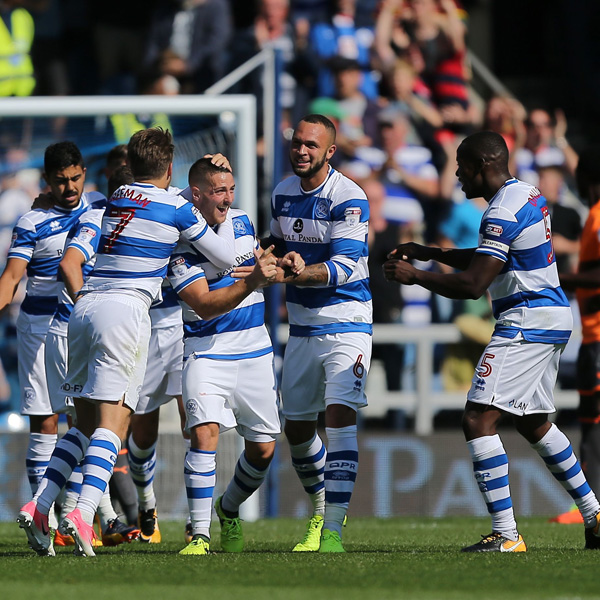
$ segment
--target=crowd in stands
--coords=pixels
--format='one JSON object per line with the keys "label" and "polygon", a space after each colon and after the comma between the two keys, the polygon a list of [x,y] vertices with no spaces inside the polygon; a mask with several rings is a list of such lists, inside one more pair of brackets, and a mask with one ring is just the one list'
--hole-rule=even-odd
{"label": "crowd in stands", "polygon": [[[303,114],[317,112],[332,118],[338,130],[337,151],[332,164],[366,190],[371,206],[370,236],[371,278],[376,322],[416,325],[433,322],[450,322],[466,311],[485,322],[490,312],[489,302],[445,302],[423,290],[388,285],[380,268],[386,253],[400,241],[417,240],[448,246],[471,247],[477,244],[478,226],[486,204],[482,199],[466,200],[455,177],[455,151],[463,136],[480,129],[492,129],[505,137],[511,153],[511,173],[540,187],[553,213],[554,242],[560,270],[574,270],[585,209],[575,193],[573,177],[578,155],[567,139],[567,121],[562,111],[538,106],[525,107],[513,97],[494,95],[484,98],[473,92],[468,54],[468,16],[458,0],[256,0],[127,0],[0,0],[0,43],[12,46],[21,71],[14,71],[15,87],[6,86],[4,96],[161,93],[166,94],[200,93],[262,49],[270,46],[281,50],[285,70],[281,80],[282,138]],[[12,149],[0,156],[0,258],[5,258],[12,225],[38,191],[39,177],[18,169],[28,148],[1,144]],[[374,357],[386,361],[389,389],[398,389],[404,384],[397,365],[411,363],[404,348],[375,345]],[[260,71],[243,79],[232,91],[255,94],[260,100],[263,88]],[[119,123],[114,123],[115,143],[124,141],[117,134]],[[11,71],[3,57],[0,70]],[[5,137],[0,117],[0,143]]]}

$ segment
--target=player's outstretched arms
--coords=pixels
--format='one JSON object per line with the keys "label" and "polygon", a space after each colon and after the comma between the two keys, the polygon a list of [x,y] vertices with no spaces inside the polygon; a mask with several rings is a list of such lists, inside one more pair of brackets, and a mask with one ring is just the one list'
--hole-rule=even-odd
{"label": "player's outstretched arms", "polygon": [[86,258],[81,251],[76,248],[67,248],[59,264],[59,270],[67,291],[73,302],[76,302],[78,292],[80,291],[84,283],[82,269],[82,265],[86,262]]}
{"label": "player's outstretched arms", "polygon": [[413,260],[425,261],[433,260],[459,270],[466,270],[469,266],[475,254],[475,249],[464,249],[448,248],[430,247],[417,244],[413,242],[409,242],[398,246],[388,254],[388,259]]}
{"label": "player's outstretched arms", "polygon": [[0,312],[2,312],[13,300],[19,284],[25,273],[27,265],[27,261],[19,258],[9,258],[3,273],[0,277]]}
{"label": "player's outstretched arms", "polygon": [[260,258],[255,249],[256,264],[250,268],[251,272],[241,280],[230,286],[210,291],[205,278],[199,279],[178,292],[181,299],[203,319],[208,320],[233,310],[244,298],[257,289],[271,284],[276,276],[277,269],[276,264],[277,260],[272,254],[272,248],[265,251]]}
{"label": "player's outstretched arms", "polygon": [[389,281],[395,281],[408,285],[418,285],[445,297],[455,299],[477,299],[484,294],[494,279],[501,271],[505,262],[484,254],[474,254],[473,258],[467,269],[458,273],[442,273],[420,270],[405,262],[398,259],[392,259],[385,262],[383,266],[385,278]]}

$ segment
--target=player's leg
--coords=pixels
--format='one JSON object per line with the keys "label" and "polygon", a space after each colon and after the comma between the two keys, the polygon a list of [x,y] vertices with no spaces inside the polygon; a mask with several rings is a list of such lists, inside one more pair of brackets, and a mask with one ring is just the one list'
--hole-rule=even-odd
{"label": "player's leg", "polygon": [[191,522],[191,539],[188,545],[179,552],[183,555],[201,555],[208,554],[210,541],[210,528],[212,509],[212,500],[216,483],[216,455],[219,433],[219,424],[214,422],[207,422],[190,427],[191,441],[191,446],[185,456],[184,473],[184,478]]}
{"label": "player's leg", "polygon": [[259,489],[266,478],[269,466],[275,450],[275,441],[263,442],[255,442],[246,440],[244,451],[237,461],[234,476],[230,481],[224,494],[215,501],[215,511],[219,519],[221,527],[221,547],[224,552],[241,552],[244,547],[244,542],[239,512],[240,505]]}
{"label": "player's leg", "polygon": [[[551,393],[539,393],[555,383],[560,349],[551,344],[531,343],[518,336],[513,339],[493,336],[478,364],[467,396],[468,400],[463,417],[463,428],[473,462],[475,477],[492,518],[492,533],[476,544],[462,549],[468,552],[521,552],[526,551],[526,546],[518,532],[513,509],[508,477],[508,459],[496,428],[501,415],[507,413],[519,417],[528,414],[554,412]],[[542,422],[547,419],[542,414]]]}
{"label": "player's leg", "polygon": [[89,437],[94,430],[96,421],[95,408],[86,402],[81,405],[78,410],[78,427],[72,427],[58,442],[51,457],[45,473],[32,500],[21,508],[18,518],[19,526],[25,530],[29,541],[35,551],[41,555],[53,554],[50,541],[48,521],[49,512],[61,490],[65,485],[75,467],[80,463],[89,444]]}
{"label": "player's leg", "polygon": [[492,533],[476,544],[462,549],[467,552],[500,551],[500,547],[503,543],[510,549],[515,542],[522,541],[517,529],[508,479],[508,458],[501,440],[496,431],[496,427],[503,414],[500,410],[484,405],[467,402],[463,416],[463,429],[471,457],[475,479],[485,502],[492,521]]}
{"label": "player's leg", "polygon": [[58,438],[58,416],[53,412],[48,391],[45,362],[45,347],[46,333],[33,333],[30,326],[24,327],[18,326],[17,338],[18,375],[20,388],[20,413],[29,417],[30,425],[30,432],[26,458],[26,470],[32,494],[34,495],[47,467]]}
{"label": "player's leg", "polygon": [[326,409],[325,418],[327,441],[327,454],[324,474],[325,486],[325,514],[319,551],[323,553],[328,552],[344,552],[342,541],[342,531],[357,476],[359,459],[357,433],[357,410],[366,405],[366,398],[364,389],[371,358],[371,337],[365,334],[347,333],[327,336],[327,347],[322,358],[326,376],[326,383],[324,397]]}
{"label": "player's leg", "polygon": [[[185,453],[187,453],[191,446],[190,434],[186,427],[186,419],[185,408],[183,402],[183,398],[181,394],[176,396],[177,405],[180,418],[180,423],[183,439],[185,449]],[[184,539],[187,545],[192,541],[192,529],[191,518],[188,512],[184,530]]]}
{"label": "player's leg", "polygon": [[234,412],[238,424],[237,432],[245,438],[245,449],[237,461],[234,474],[225,492],[215,503],[215,509],[221,525],[221,546],[224,552],[242,552],[244,544],[242,529],[239,514],[239,506],[258,490],[267,477],[268,469],[274,454],[276,439],[281,430],[277,399],[277,386],[272,352],[264,356],[238,360],[237,380],[243,384],[236,386],[233,396],[227,402]]}
{"label": "player's leg", "polygon": [[133,414],[131,421],[131,430],[128,440],[128,454],[131,476],[137,491],[139,515],[139,524],[141,531],[140,540],[147,543],[158,543],[162,540],[158,526],[156,511],[156,499],[153,482],[156,468],[156,447],[158,438],[159,416],[160,410],[157,408],[150,412],[142,414]]}
{"label": "player's leg", "polygon": [[208,555],[210,540],[210,526],[212,514],[212,502],[216,480],[216,454],[219,432],[235,426],[235,419],[231,410],[225,407],[226,398],[231,397],[237,381],[236,361],[220,361],[189,356],[183,368],[183,395],[186,414],[186,428],[190,431],[191,445],[185,457],[184,476],[190,516],[192,540],[180,553],[184,555]]}
{"label": "player's leg", "polygon": [[531,354],[536,352],[540,355],[533,357],[536,363],[543,365],[544,370],[531,401],[531,406],[524,410],[524,414],[515,417],[515,424],[518,430],[529,442],[544,461],[548,469],[571,496],[581,512],[585,528],[585,548],[600,549],[600,504],[589,485],[567,437],[555,425],[548,422],[547,413],[554,412],[553,392],[557,376],[560,356],[564,349],[564,344],[529,344]]}
{"label": "player's leg", "polygon": [[138,521],[138,507],[137,492],[130,473],[129,465],[128,450],[126,447],[122,447],[113,470],[113,474],[109,482],[110,493],[111,497],[118,509],[123,515],[128,526],[133,527],[137,527]]}
{"label": "player's leg", "polygon": [[580,458],[583,469],[589,484],[596,495],[600,494],[600,345],[599,341],[588,344],[582,344],[578,353],[577,370],[577,387],[579,391],[579,399],[578,416],[581,426]]}
{"label": "player's leg", "polygon": [[150,331],[150,320],[148,314],[148,305],[140,298],[121,293],[105,292],[87,294],[78,301],[71,316],[69,328],[69,368],[64,387],[81,379],[85,382],[76,404],[79,412],[79,404],[86,399],[95,404],[98,415],[98,425],[91,436],[83,464],[83,483],[76,509],[63,519],[63,528],[75,538],[81,555],[93,556],[93,519],[101,499],[105,491],[129,424],[129,418],[137,403],[140,389],[144,376]]}
{"label": "player's leg", "polygon": [[307,526],[304,538],[294,547],[292,551],[318,551],[325,510],[325,493],[324,472],[326,456],[325,446],[317,431],[317,421],[318,413],[325,408],[322,401],[325,375],[322,363],[313,351],[315,344],[313,338],[300,338],[291,336],[288,342],[285,352],[281,388],[283,407],[283,414],[285,418],[284,430],[290,449],[292,464],[309,499],[312,507],[312,514]]}

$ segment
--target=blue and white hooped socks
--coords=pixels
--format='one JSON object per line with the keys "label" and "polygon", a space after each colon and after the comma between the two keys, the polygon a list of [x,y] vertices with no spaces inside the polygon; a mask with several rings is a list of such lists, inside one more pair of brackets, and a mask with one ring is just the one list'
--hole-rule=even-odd
{"label": "blue and white hooped socks", "polygon": [[492,531],[500,533],[505,537],[513,541],[519,540],[510,491],[508,472],[508,459],[499,435],[483,436],[467,442],[473,464],[474,476],[487,506],[488,511],[492,518]]}
{"label": "blue and white hooped socks", "polygon": [[353,491],[358,470],[358,454],[357,425],[340,428],[325,428],[328,441],[326,461],[324,477],[325,481],[325,514],[323,528],[331,531],[335,531],[341,536],[341,531]]}

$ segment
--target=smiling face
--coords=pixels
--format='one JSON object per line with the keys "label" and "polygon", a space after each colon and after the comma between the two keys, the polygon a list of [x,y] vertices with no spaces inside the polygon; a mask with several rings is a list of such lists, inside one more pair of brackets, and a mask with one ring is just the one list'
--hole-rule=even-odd
{"label": "smiling face", "polygon": [[322,124],[300,121],[294,132],[290,149],[290,160],[292,168],[295,174],[307,182],[320,184],[328,172],[328,162],[335,152],[336,147],[333,143],[332,136]]}
{"label": "smiling face", "polygon": [[79,165],[73,165],[56,171],[49,174],[44,173],[44,179],[50,187],[53,198],[54,197],[56,204],[63,208],[70,209],[74,208],[78,205],[84,189],[86,169]]}
{"label": "smiling face", "polygon": [[231,172],[219,172],[209,176],[207,181],[199,186],[192,186],[192,190],[193,204],[198,208],[205,219],[210,226],[218,225],[224,222],[227,216],[228,211],[234,201],[235,180]]}

